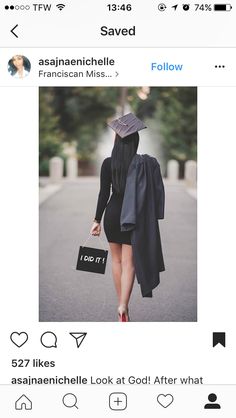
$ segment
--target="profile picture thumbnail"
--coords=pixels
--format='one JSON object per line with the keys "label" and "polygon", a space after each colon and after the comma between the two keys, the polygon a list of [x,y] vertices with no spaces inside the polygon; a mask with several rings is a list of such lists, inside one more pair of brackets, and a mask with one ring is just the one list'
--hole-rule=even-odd
{"label": "profile picture thumbnail", "polygon": [[23,79],[29,75],[31,68],[31,64],[28,58],[23,55],[15,55],[9,60],[8,65],[8,71],[12,77],[19,79]]}

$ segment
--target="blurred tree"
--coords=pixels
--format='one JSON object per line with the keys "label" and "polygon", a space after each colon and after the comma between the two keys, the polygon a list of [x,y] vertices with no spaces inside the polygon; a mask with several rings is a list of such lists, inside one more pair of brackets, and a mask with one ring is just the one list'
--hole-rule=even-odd
{"label": "blurred tree", "polygon": [[55,115],[53,110],[52,101],[53,96],[50,88],[48,88],[43,90],[43,94],[41,94],[42,90],[40,88],[39,105],[39,124],[40,128],[39,139],[39,172],[40,176],[49,174],[49,170],[48,167],[49,163],[49,159],[55,156],[62,156],[62,134],[58,127],[58,123],[59,117]]}
{"label": "blurred tree", "polygon": [[99,136],[104,128],[105,128],[107,119],[115,114],[118,101],[119,101],[120,89],[119,87],[114,87],[110,88],[104,87],[69,87],[67,88],[54,88],[53,94],[54,98],[53,100],[56,113],[60,115],[59,122],[60,129],[64,132],[66,142],[76,141],[77,145],[78,155],[79,159],[89,160],[95,158],[95,152],[97,147]]}
{"label": "blurred tree", "polygon": [[156,120],[158,126],[163,138],[162,144],[165,160],[175,159],[182,163],[189,159],[193,159],[196,160],[197,156],[197,88],[193,87],[152,87],[150,90],[150,94],[145,102],[141,101],[138,103],[137,112],[140,118],[151,117]]}
{"label": "blurred tree", "polygon": [[62,140],[68,142],[75,141],[77,145],[78,158],[85,161],[93,160],[96,156],[96,151],[100,134],[106,126],[107,120],[117,114],[123,115],[127,103],[135,114],[143,120],[152,119],[152,129],[158,133],[157,138],[161,133],[163,153],[166,161],[172,158],[177,159],[182,165],[188,159],[196,159],[197,149],[196,137],[197,133],[197,88],[190,87],[74,87],[57,87],[53,88],[40,88],[40,167],[43,167],[51,156],[60,153]]}

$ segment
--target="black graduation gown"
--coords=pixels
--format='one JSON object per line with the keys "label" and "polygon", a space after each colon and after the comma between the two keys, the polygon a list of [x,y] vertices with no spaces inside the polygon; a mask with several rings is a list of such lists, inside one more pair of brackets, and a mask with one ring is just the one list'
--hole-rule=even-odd
{"label": "black graduation gown", "polygon": [[161,242],[158,219],[164,219],[164,208],[165,196],[164,187],[160,170],[160,166],[158,162],[155,158],[148,155],[140,155],[136,154],[133,158],[130,164],[127,176],[126,185],[122,208],[120,221],[122,231],[131,231],[131,239],[136,276],[141,288],[142,297],[152,297],[152,290],[160,283],[159,273],[165,270]]}

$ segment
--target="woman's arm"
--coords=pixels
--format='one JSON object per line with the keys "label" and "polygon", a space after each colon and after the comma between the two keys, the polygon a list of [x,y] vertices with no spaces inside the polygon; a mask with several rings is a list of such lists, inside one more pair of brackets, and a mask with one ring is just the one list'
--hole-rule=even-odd
{"label": "woman's arm", "polygon": [[98,196],[97,207],[95,216],[95,220],[100,223],[101,220],[106,206],[110,196],[111,184],[111,174],[110,159],[106,158],[103,162],[101,169],[100,178],[100,191]]}
{"label": "woman's arm", "polygon": [[110,159],[105,159],[103,162],[101,169],[100,178],[100,190],[97,203],[97,207],[94,221],[90,232],[92,235],[99,236],[101,232],[101,228],[100,223],[101,219],[109,198],[110,197],[111,181],[111,174]]}

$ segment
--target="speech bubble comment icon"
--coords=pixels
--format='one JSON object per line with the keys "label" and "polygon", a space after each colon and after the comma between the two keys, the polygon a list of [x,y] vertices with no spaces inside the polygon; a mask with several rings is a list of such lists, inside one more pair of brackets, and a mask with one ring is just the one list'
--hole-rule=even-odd
{"label": "speech bubble comment icon", "polygon": [[57,348],[57,336],[52,332],[50,331],[46,331],[48,332],[43,333],[40,339],[42,345],[46,348]]}

